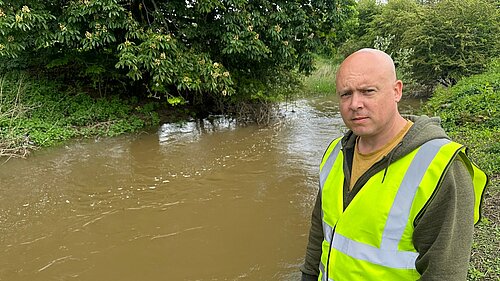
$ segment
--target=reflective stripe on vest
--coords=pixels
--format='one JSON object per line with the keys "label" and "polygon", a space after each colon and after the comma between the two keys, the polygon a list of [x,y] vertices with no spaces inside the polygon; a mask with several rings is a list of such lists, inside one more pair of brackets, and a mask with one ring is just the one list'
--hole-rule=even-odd
{"label": "reflective stripe on vest", "polygon": [[[434,139],[422,145],[413,158],[404,176],[390,209],[385,225],[380,246],[379,248],[366,244],[358,242],[334,232],[334,228],[328,224],[323,220],[324,239],[336,250],[356,259],[362,260],[386,267],[402,269],[415,269],[415,261],[419,253],[408,251],[399,251],[398,246],[410,215],[410,209],[419,185],[414,183],[420,183],[429,165],[433,160],[441,148],[450,141],[446,139]],[[320,189],[323,190],[326,179],[341,149],[341,145],[339,141],[323,166],[320,173]],[[323,270],[325,265],[321,265],[323,280],[329,280]]]}
{"label": "reflective stripe on vest", "polygon": [[319,267],[321,274],[321,280],[324,281],[333,281],[335,280],[331,278],[327,278],[325,270],[325,267],[321,261],[319,265],[320,269]]}

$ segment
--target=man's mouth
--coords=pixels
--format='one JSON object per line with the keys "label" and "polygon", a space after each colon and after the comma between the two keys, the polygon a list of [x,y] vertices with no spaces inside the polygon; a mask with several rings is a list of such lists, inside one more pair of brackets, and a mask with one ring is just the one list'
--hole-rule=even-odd
{"label": "man's mouth", "polygon": [[354,121],[358,121],[363,120],[369,118],[367,117],[355,117],[351,119]]}

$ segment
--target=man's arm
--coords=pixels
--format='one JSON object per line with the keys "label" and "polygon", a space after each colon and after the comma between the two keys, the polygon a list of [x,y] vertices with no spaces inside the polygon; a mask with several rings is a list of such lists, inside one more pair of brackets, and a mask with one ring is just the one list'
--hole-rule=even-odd
{"label": "man's arm", "polygon": [[417,222],[414,230],[413,243],[419,254],[416,263],[416,269],[421,275],[421,281],[436,280],[466,280],[469,263],[474,226],[474,194],[471,176],[461,159],[456,159],[452,164],[444,178],[440,189],[430,203],[422,216]]}
{"label": "man's arm", "polygon": [[306,252],[305,261],[300,269],[302,272],[302,281],[317,281],[319,274],[319,265],[321,257],[321,250],[323,239],[323,234],[321,212],[321,197],[318,193],[312,214],[311,222],[311,226],[309,234],[309,239]]}

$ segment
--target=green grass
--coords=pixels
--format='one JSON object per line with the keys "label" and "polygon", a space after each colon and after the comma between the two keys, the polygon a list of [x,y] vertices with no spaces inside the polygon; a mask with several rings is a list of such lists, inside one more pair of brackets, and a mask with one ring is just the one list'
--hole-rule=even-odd
{"label": "green grass", "polygon": [[485,194],[482,215],[482,219],[475,229],[470,264],[468,272],[468,280],[500,280],[500,221],[499,217],[500,205],[500,182],[498,174],[490,183]]}
{"label": "green grass", "polygon": [[320,95],[326,95],[335,93],[335,74],[339,65],[335,61],[330,59],[317,57],[315,64],[316,70],[308,76],[303,79],[303,96]]}
{"label": "green grass", "polygon": [[104,136],[114,136],[129,132],[134,132],[146,126],[159,123],[159,117],[156,111],[158,107],[153,103],[139,104],[136,99],[124,99],[116,96],[101,98],[94,98],[85,92],[72,88],[64,87],[52,82],[29,79],[25,76],[18,75],[0,77],[0,156],[12,157],[19,156],[25,156],[33,149],[50,146],[77,137]]}

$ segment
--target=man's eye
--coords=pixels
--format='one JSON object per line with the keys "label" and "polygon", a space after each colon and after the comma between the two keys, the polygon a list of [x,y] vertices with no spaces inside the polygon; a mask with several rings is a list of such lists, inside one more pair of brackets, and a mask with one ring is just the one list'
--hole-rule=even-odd
{"label": "man's eye", "polygon": [[364,95],[371,95],[375,93],[376,92],[375,89],[365,89],[361,90],[361,93]]}

